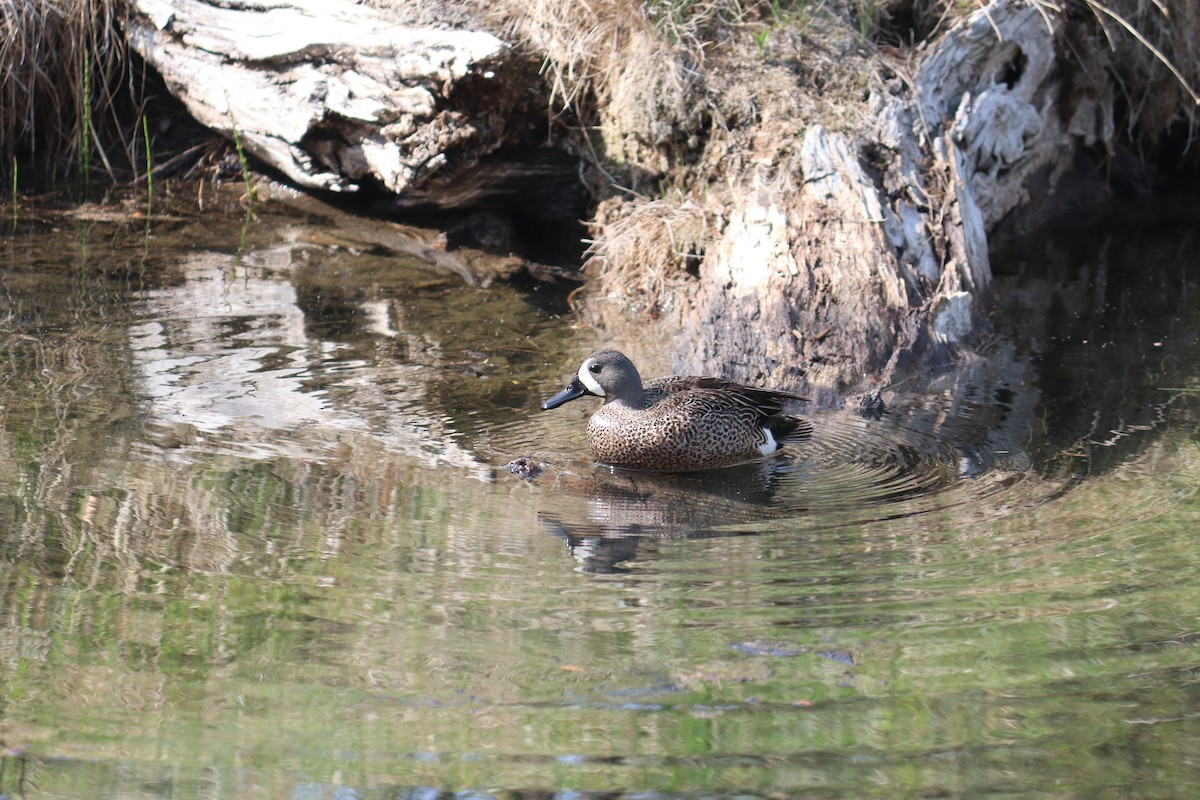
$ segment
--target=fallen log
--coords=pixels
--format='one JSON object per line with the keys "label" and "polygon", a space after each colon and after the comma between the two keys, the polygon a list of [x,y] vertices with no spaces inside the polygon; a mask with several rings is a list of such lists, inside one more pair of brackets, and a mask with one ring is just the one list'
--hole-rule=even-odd
{"label": "fallen log", "polygon": [[453,182],[502,145],[518,148],[531,140],[533,108],[543,109],[545,101],[529,64],[497,37],[485,31],[398,24],[394,15],[348,0],[247,0],[233,4],[192,0],[133,0],[127,36],[132,47],[157,71],[198,122],[232,139],[299,187],[351,193],[369,184],[399,195]]}

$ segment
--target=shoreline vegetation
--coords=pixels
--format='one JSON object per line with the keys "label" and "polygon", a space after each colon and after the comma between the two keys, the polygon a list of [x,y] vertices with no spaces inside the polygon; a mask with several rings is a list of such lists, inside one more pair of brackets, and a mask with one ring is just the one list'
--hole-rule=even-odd
{"label": "shoreline vegetation", "polygon": [[[815,42],[810,70],[825,73],[819,87],[829,105],[852,99],[860,75],[840,76],[822,41],[847,36],[857,40],[860,58],[895,66],[909,62],[960,18],[984,4],[941,0],[660,0],[578,0],[556,4],[511,0],[493,3],[444,2],[438,24],[457,23],[490,29],[540,59],[555,121],[600,133],[583,148],[626,191],[655,190],[680,150],[695,149],[705,123],[703,74],[739,47],[766,61],[779,42],[804,36]],[[18,0],[0,9],[0,172],[10,179],[14,161],[34,186],[42,172],[69,182],[81,171],[101,172],[112,181],[137,179],[145,164],[141,117],[154,118],[163,87],[129,49],[124,34],[131,9],[125,0]],[[1200,114],[1200,9],[1185,1],[1035,0],[1031,3],[1044,17],[1073,17],[1102,37],[1110,52],[1099,66],[1114,72],[1125,91],[1115,146],[1131,148],[1140,157],[1165,166],[1196,169],[1200,151],[1192,147]],[[404,0],[372,0],[375,7],[402,15],[410,4]],[[175,154],[164,149],[156,168]]]}
{"label": "shoreline vegetation", "polygon": [[[431,7],[400,0],[373,0],[374,10],[398,24],[489,31],[541,69],[528,71],[542,100],[537,136],[575,161],[588,189],[585,318],[630,339],[638,329],[652,342],[671,341],[665,368],[791,387],[832,405],[847,391],[875,389],[922,365],[970,356],[989,336],[990,273],[986,252],[999,236],[1026,234],[1060,210],[1116,191],[1149,191],[1200,166],[1194,139],[1200,104],[1200,9],[1187,0],[997,0],[991,3],[914,0],[580,0],[560,3],[456,0]],[[173,176],[247,177],[243,145],[206,130],[191,118],[128,40],[137,0],[19,0],[1,11],[5,43],[0,49],[0,163],[14,220],[23,194],[70,186],[141,185]],[[623,345],[638,360],[654,362],[653,346]]]}

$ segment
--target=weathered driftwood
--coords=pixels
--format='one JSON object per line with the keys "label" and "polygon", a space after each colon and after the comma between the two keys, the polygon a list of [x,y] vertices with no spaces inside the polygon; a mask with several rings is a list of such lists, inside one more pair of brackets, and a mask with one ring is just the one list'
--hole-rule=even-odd
{"label": "weathered driftwood", "polygon": [[245,149],[305,188],[352,192],[368,180],[398,194],[429,185],[432,179],[456,175],[504,143],[522,142],[531,115],[521,106],[537,99],[537,88],[505,43],[487,32],[431,27],[407,27],[369,6],[345,0],[247,0],[231,4],[198,0],[132,0],[129,40],[200,123],[240,141]]}

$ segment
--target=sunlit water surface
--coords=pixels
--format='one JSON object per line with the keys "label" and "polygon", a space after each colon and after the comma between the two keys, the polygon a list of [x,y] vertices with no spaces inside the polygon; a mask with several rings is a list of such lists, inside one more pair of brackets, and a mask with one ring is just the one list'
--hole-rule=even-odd
{"label": "sunlit water surface", "polygon": [[[980,360],[915,388],[889,387],[886,414],[814,409],[815,439],[788,457],[698,476],[658,477],[608,471],[590,463],[583,431],[594,401],[537,412],[602,338],[576,325],[560,290],[467,285],[457,276],[377,248],[328,241],[326,220],[264,209],[254,219],[197,210],[130,224],[90,214],[22,220],[2,238],[0,412],[0,791],[32,797],[190,798],[681,797],[1188,797],[1200,794],[1200,531],[1195,219],[1135,221],[1000,258],[998,335]],[[531,478],[504,467],[519,459]]]}

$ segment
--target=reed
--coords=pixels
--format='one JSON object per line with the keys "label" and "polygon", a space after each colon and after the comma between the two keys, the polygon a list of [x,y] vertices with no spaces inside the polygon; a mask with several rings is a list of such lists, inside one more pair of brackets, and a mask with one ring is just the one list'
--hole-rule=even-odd
{"label": "reed", "polygon": [[152,215],[154,186],[153,179],[153,154],[149,130],[148,118],[144,113],[141,119],[145,158],[145,175],[147,196],[146,215],[148,226]]}
{"label": "reed", "polygon": [[19,165],[15,157],[12,160],[11,191],[11,196],[12,228],[15,232],[19,219]]}
{"label": "reed", "polygon": [[76,161],[77,172],[83,183],[83,192],[85,200],[90,194],[90,184],[92,157],[91,148],[93,124],[92,119],[91,88],[91,70],[90,59],[85,51],[81,66],[80,96],[77,107],[81,119],[77,128]]}
{"label": "reed", "polygon": [[242,143],[240,132],[231,113],[231,128],[235,149],[239,159],[240,170],[246,191],[245,198],[247,205],[247,210],[252,216],[256,198],[256,194],[249,165],[248,158]]}

